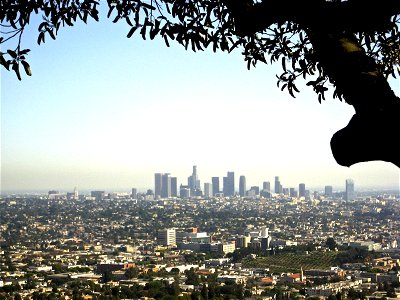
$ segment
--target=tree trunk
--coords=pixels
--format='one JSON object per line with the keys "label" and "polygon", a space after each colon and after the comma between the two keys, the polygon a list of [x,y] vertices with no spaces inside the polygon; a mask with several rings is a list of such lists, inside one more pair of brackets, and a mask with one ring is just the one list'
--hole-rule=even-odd
{"label": "tree trunk", "polygon": [[355,113],[347,126],[333,135],[331,142],[332,153],[338,164],[345,166],[350,166],[356,163],[375,160],[380,160],[391,162],[400,168],[400,151],[397,145],[399,140],[398,136],[400,109],[400,99],[396,96],[374,60],[368,57],[353,35],[344,33],[330,33],[320,29],[316,30],[311,29],[307,32],[314,49],[325,72],[335,86],[338,93],[342,95],[346,102],[354,107]]}
{"label": "tree trunk", "polygon": [[254,5],[252,0],[224,0],[234,17],[236,30],[239,35],[249,35],[262,30],[277,22],[291,21],[299,24],[306,32],[325,73],[347,103],[353,106],[356,112],[347,126],[335,133],[331,140],[331,147],[333,155],[338,164],[348,167],[356,163],[375,160],[381,160],[393,163],[400,168],[400,152],[397,144],[399,140],[398,136],[400,111],[400,99],[394,93],[375,60],[367,55],[355,37],[353,32],[361,30],[371,31],[384,29],[391,15],[400,12],[400,2],[396,0],[382,0],[385,4],[378,4],[373,1],[362,2],[358,1],[330,2],[318,0],[303,1],[293,0],[265,0]]}

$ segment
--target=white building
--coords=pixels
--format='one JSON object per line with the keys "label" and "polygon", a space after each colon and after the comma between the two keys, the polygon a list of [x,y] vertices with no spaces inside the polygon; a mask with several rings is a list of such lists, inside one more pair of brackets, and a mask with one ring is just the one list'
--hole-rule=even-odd
{"label": "white building", "polygon": [[166,229],[158,231],[157,236],[157,242],[159,245],[168,246],[172,246],[176,245],[176,230],[174,229]]}

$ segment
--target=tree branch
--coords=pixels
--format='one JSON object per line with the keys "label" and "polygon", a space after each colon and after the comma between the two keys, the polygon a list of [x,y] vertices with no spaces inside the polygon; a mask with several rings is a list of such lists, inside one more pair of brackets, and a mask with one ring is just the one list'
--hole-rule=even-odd
{"label": "tree branch", "polygon": [[393,15],[400,14],[400,1],[396,0],[379,0],[379,2],[371,0],[351,0],[343,2],[328,2],[324,0],[308,0],[304,1],[294,0],[265,0],[260,3],[255,4],[250,0],[224,0],[225,4],[230,10],[235,21],[235,26],[238,34],[244,36],[249,35],[263,30],[275,23],[279,23],[287,21],[291,21],[295,22],[304,28],[313,28],[317,26],[328,31],[366,32],[371,31],[380,31],[385,29]]}

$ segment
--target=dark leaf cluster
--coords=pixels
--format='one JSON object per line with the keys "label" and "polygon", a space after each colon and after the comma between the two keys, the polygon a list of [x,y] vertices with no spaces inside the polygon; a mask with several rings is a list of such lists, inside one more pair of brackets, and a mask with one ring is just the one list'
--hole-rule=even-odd
{"label": "dark leaf cluster", "polygon": [[[248,69],[256,66],[258,62],[267,63],[281,62],[283,73],[277,76],[278,87],[289,92],[292,97],[299,92],[298,79],[307,80],[306,84],[317,93],[319,102],[323,100],[330,84],[335,84],[328,77],[319,63],[306,33],[295,20],[275,22],[254,34],[243,35],[237,32],[228,0],[199,0],[193,1],[179,0],[107,0],[108,10],[107,17],[114,22],[126,21],[128,27],[127,34],[128,39],[137,33],[144,39],[162,38],[167,46],[173,41],[178,43],[188,50],[197,51],[211,48],[214,52],[218,50],[228,52],[238,49],[242,52]],[[42,44],[47,36],[55,39],[60,28],[66,26],[72,26],[79,20],[86,23],[89,18],[99,21],[99,2],[94,0],[3,0],[0,18],[3,36],[0,41],[4,43],[14,38],[18,39],[15,48],[0,54],[0,63],[8,70],[12,69],[21,80],[20,65],[25,69],[26,74],[31,75],[30,67],[25,58],[30,49],[21,49],[21,37],[33,14],[42,14],[43,22],[39,25],[37,43]],[[384,75],[395,77],[400,74],[400,34],[398,28],[400,16],[396,13],[388,23],[379,31],[367,30],[357,32],[357,39],[368,55],[378,62]],[[337,90],[332,94],[342,100],[342,93]],[[243,5],[249,4],[244,0]]]}

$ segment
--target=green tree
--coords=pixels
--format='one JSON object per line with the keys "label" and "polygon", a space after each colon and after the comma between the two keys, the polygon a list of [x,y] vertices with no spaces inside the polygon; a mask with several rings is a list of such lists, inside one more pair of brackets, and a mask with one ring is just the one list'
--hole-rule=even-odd
{"label": "green tree", "polygon": [[103,273],[102,276],[102,281],[105,283],[112,281],[114,278],[114,277],[111,271],[107,271]]}
{"label": "green tree", "polygon": [[207,300],[209,299],[209,292],[208,288],[206,284],[203,284],[201,291],[201,293],[202,299]]}
{"label": "green tree", "polygon": [[18,293],[17,292],[14,296],[14,300],[22,300],[22,298],[20,294]]}
{"label": "green tree", "polygon": [[134,267],[132,267],[128,268],[125,272],[125,275],[128,279],[137,278],[139,273],[139,269]]}
{"label": "green tree", "polygon": [[337,249],[337,244],[334,238],[330,237],[328,237],[325,243],[326,246],[331,250],[335,250],[336,247]]}
{"label": "green tree", "polygon": [[193,291],[191,294],[191,300],[200,300],[201,298],[201,293],[198,291]]}
{"label": "green tree", "polygon": [[200,283],[199,278],[199,277],[195,272],[193,268],[189,269],[191,270],[187,270],[185,271],[186,279],[185,284],[192,285],[198,285]]}
{"label": "green tree", "polygon": [[[389,85],[388,77],[400,74],[400,34],[398,29],[400,10],[399,0],[331,0],[300,1],[296,0],[222,0],[218,1],[202,0],[187,1],[183,0],[107,0],[109,17],[114,23],[122,21],[127,23],[127,38],[139,33],[143,39],[163,38],[168,47],[172,40],[193,51],[203,50],[207,48],[229,52],[240,49],[249,68],[259,63],[281,62],[283,72],[277,76],[279,87],[294,96],[299,90],[296,84],[302,79],[308,80],[306,84],[314,90],[320,103],[332,86],[332,96],[354,106],[355,113],[347,126],[333,135],[331,142],[332,153],[338,164],[348,166],[364,161],[381,160],[391,162],[400,168],[400,158],[395,147],[382,147],[380,142],[371,142],[371,137],[378,137],[382,141],[392,141],[392,131],[398,129],[397,119],[400,112],[400,100]],[[62,27],[71,26],[79,20],[86,22],[90,19],[99,20],[99,0],[41,0],[25,1],[3,0],[0,15],[2,30],[1,44],[14,39],[16,45],[1,53],[0,62],[2,66],[15,72],[17,77],[21,80],[21,67],[28,76],[32,74],[26,58],[29,50],[22,47],[22,35],[33,14],[41,14],[44,18],[38,29],[38,44],[44,43],[47,36],[54,39]]]}

